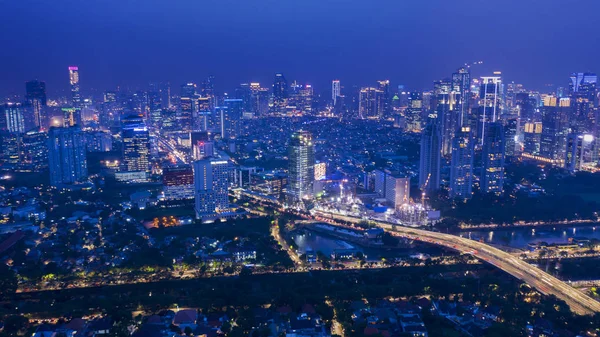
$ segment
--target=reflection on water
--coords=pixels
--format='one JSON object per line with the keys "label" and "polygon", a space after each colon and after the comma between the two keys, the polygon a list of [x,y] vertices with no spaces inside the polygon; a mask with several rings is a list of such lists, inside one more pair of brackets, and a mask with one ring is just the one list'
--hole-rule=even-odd
{"label": "reflection on water", "polygon": [[356,249],[361,250],[360,248],[353,245],[347,242],[340,240],[332,238],[325,237],[315,233],[310,232],[306,232],[301,234],[296,234],[293,239],[301,253],[306,253],[307,250],[311,250],[315,252],[320,251],[326,255],[331,255],[332,252],[337,249]]}
{"label": "reflection on water", "polygon": [[543,241],[550,244],[557,243],[568,243],[569,238],[575,238],[600,239],[600,231],[594,226],[586,226],[584,227],[576,227],[560,228],[556,227],[532,228],[520,228],[508,230],[490,230],[464,231],[457,233],[461,236],[480,241],[518,248],[525,248],[530,243],[535,243]]}

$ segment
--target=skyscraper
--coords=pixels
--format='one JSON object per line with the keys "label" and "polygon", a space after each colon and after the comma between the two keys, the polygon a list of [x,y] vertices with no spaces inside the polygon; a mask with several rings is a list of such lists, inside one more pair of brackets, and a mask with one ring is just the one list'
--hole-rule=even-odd
{"label": "skyscraper", "polygon": [[469,126],[463,126],[455,133],[452,144],[452,148],[450,174],[450,197],[455,198],[470,199],[472,195],[473,175],[474,147],[474,140]]}
{"label": "skyscraper", "polygon": [[285,78],[282,73],[277,73],[274,80],[273,87],[273,111],[277,113],[285,113],[287,105],[288,97],[288,84]]}
{"label": "skyscraper", "polygon": [[43,128],[46,123],[45,109],[47,105],[46,86],[45,82],[37,81],[39,80],[34,80],[26,82],[26,100],[28,104],[31,108],[33,113],[34,125],[39,128]]}
{"label": "skyscraper", "polygon": [[194,172],[195,208],[197,218],[208,215],[229,211],[228,190],[229,165],[226,160],[210,158],[193,162]]}
{"label": "skyscraper", "polygon": [[178,126],[180,130],[188,132],[192,130],[192,120],[194,115],[196,115],[196,84],[192,83],[188,83],[181,86],[180,104],[176,119]]}
{"label": "skyscraper", "polygon": [[189,164],[184,166],[168,166],[163,168],[163,195],[165,200],[182,200],[194,198],[194,173],[192,168]]}
{"label": "skyscraper", "polygon": [[48,136],[46,132],[35,130],[29,131],[22,135],[21,154],[21,161],[20,165],[22,169],[34,172],[39,172],[48,168]]}
{"label": "skyscraper", "polygon": [[8,132],[21,134],[25,132],[25,110],[24,106],[20,103],[14,103],[10,102],[3,105],[3,116],[0,116],[4,121],[5,127],[3,126]]}
{"label": "skyscraper", "polygon": [[420,167],[419,174],[419,187],[425,192],[430,192],[438,190],[440,183],[441,152],[442,140],[442,131],[438,121],[432,120],[428,124],[423,131],[421,138]]}
{"label": "skyscraper", "polygon": [[243,99],[224,99],[224,106],[219,109],[220,127],[221,137],[225,139],[234,139],[240,136],[241,130],[241,126],[243,114]]}
{"label": "skyscraper", "polygon": [[369,87],[365,87],[360,89],[359,96],[359,106],[358,110],[359,114],[359,118],[365,119],[366,118],[379,118],[383,117],[382,97],[383,93],[382,91],[376,88]]}
{"label": "skyscraper", "polygon": [[315,155],[312,134],[306,131],[298,131],[293,133],[288,148],[289,171],[288,190],[288,201],[292,204],[300,202],[302,199],[311,198],[313,190]]}
{"label": "skyscraper", "polygon": [[582,170],[586,165],[591,163],[593,156],[593,146],[595,138],[592,134],[580,134],[572,133],[567,136],[565,162],[565,168],[571,172],[576,172]]}
{"label": "skyscraper", "polygon": [[150,172],[149,160],[150,146],[150,141],[149,132],[145,124],[144,124],[142,116],[131,115],[126,117],[122,121],[122,131],[121,129],[123,143],[122,148],[122,171],[129,172],[142,172],[146,174],[146,177]]}
{"label": "skyscraper", "polygon": [[204,159],[208,157],[212,157],[214,154],[214,144],[211,138],[210,139],[210,134],[206,131],[195,131],[190,133],[191,147],[191,156],[193,160],[199,160]]}
{"label": "skyscraper", "polygon": [[572,113],[573,115],[571,126],[577,132],[583,133],[592,131],[590,121],[595,121],[594,108],[594,103],[596,99],[597,89],[597,75],[594,73],[573,73],[570,78],[569,89],[570,93]]}
{"label": "skyscraper", "polygon": [[[500,76],[492,76],[490,77],[481,77],[480,97],[479,108],[479,120],[477,132],[478,139],[480,139],[483,146],[483,139],[487,130],[486,125],[487,123],[496,122],[502,114],[503,106],[503,90],[502,81]],[[496,71],[495,75],[500,75],[500,73]]]}
{"label": "skyscraper", "polygon": [[78,126],[64,128],[50,128],[48,135],[48,151],[50,174],[50,181],[52,186],[56,186],[62,184],[71,184],[85,180],[87,177],[87,165],[85,141],[84,134]]}
{"label": "skyscraper", "polygon": [[470,101],[470,92],[471,76],[470,72],[468,68],[462,67],[457,70],[452,76],[452,91],[455,97],[455,108],[458,121],[457,125],[459,128],[468,124],[470,109],[469,103]]}
{"label": "skyscraper", "polygon": [[422,119],[421,119],[423,112],[423,98],[421,92],[411,92],[407,94],[408,105],[405,111],[406,121],[406,130],[413,132],[421,132],[422,128]]}
{"label": "skyscraper", "polygon": [[391,101],[390,82],[389,80],[379,80],[378,83],[378,90],[381,92],[379,97],[380,101],[379,105],[381,108],[380,116],[384,118],[391,117],[392,113]]}
{"label": "skyscraper", "polygon": [[454,99],[455,94],[452,90],[452,83],[450,79],[443,79],[445,80],[434,81],[435,109],[433,113],[429,115],[429,119],[436,119],[440,124],[442,128],[442,154],[447,155],[452,151],[452,140],[455,132],[458,127],[459,121],[455,110]]}
{"label": "skyscraper", "polygon": [[69,75],[71,95],[71,101],[72,107],[77,108],[81,107],[81,100],[79,80],[79,71],[77,66],[71,66],[67,69],[69,70]]}
{"label": "skyscraper", "polygon": [[503,195],[504,179],[505,147],[505,138],[503,125],[498,122],[490,122],[486,124],[483,142],[482,160],[481,189],[482,193],[492,193],[498,196]]}
{"label": "skyscraper", "polygon": [[340,81],[338,80],[333,80],[332,83],[332,98],[333,106],[336,106],[337,104],[338,97],[341,96],[341,92]]}

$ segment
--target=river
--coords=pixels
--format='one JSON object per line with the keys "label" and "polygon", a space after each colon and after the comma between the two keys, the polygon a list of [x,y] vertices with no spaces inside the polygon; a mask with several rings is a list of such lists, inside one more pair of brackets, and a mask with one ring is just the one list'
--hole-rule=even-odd
{"label": "river", "polygon": [[505,229],[489,229],[465,231],[461,231],[455,234],[468,238],[485,242],[512,247],[514,248],[525,249],[529,243],[546,242],[550,244],[557,243],[568,243],[569,238],[579,238],[596,239],[600,240],[600,226],[589,226],[567,227],[558,226],[554,227],[543,227],[533,228],[529,227]]}

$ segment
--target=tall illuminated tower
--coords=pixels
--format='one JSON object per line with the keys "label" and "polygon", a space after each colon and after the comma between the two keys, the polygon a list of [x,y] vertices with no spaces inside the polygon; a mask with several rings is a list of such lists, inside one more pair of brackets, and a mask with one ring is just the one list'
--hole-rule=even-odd
{"label": "tall illuminated tower", "polygon": [[149,159],[150,147],[150,141],[149,132],[141,116],[130,115],[122,120],[122,139],[123,143],[122,148],[123,153],[122,170],[128,172],[142,172],[146,174],[146,178],[150,173]]}
{"label": "tall illuminated tower", "polygon": [[336,106],[338,98],[341,94],[340,80],[333,80],[332,83],[332,96],[333,106]]}
{"label": "tall illuminated tower", "polygon": [[86,150],[84,134],[78,126],[74,126],[67,128],[50,128],[48,135],[48,151],[50,174],[50,181],[52,186],[56,186],[60,184],[70,184],[82,181],[87,178],[88,173],[87,169]]}
{"label": "tall illuminated tower", "polygon": [[502,80],[500,76],[500,72],[494,72],[498,76],[481,77],[480,97],[479,107],[480,111],[478,131],[477,133],[483,145],[486,129],[487,131],[486,124],[495,122],[501,118],[503,107],[503,91]]}
{"label": "tall illuminated tower", "polygon": [[312,134],[306,131],[298,131],[292,134],[288,149],[289,169],[288,192],[288,201],[291,203],[297,203],[303,199],[310,198],[313,192],[314,172],[315,157],[314,152],[314,146]]}
{"label": "tall illuminated tower", "polygon": [[504,181],[505,145],[505,137],[503,125],[499,122],[491,122],[486,124],[483,142],[482,160],[481,189],[482,193],[492,193],[498,196],[503,195]]}
{"label": "tall illuminated tower", "polygon": [[285,78],[282,73],[277,73],[274,80],[273,87],[273,111],[279,113],[284,113],[286,109],[288,100],[288,84]]}
{"label": "tall illuminated tower", "polygon": [[74,108],[80,108],[81,106],[80,86],[79,83],[79,73],[78,66],[69,66],[68,71],[69,69],[69,75],[71,95],[71,103]]}
{"label": "tall illuminated tower", "polygon": [[33,110],[34,124],[36,127],[41,128],[45,126],[45,120],[44,111],[47,104],[46,87],[45,82],[35,80],[26,82],[26,99],[27,103],[31,108]]}
{"label": "tall illuminated tower", "polygon": [[229,184],[229,163],[225,160],[221,159],[208,158],[208,159],[200,160],[193,162],[194,176],[195,202],[195,209],[197,218],[201,218],[202,216],[224,212],[229,210],[228,190]]}
{"label": "tall illuminated tower", "polygon": [[440,124],[437,120],[432,119],[428,124],[423,131],[421,138],[420,166],[419,169],[419,185],[422,190],[430,192],[438,190],[440,183],[441,155],[442,147],[442,130]]}
{"label": "tall illuminated tower", "polygon": [[469,126],[462,126],[455,134],[452,143],[452,148],[450,174],[450,197],[455,198],[470,199],[472,195],[473,172],[474,154],[474,140]]}

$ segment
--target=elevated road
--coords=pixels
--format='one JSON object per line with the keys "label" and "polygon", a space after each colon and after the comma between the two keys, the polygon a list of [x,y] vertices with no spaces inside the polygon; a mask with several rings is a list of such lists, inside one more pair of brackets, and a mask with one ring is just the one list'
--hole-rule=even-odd
{"label": "elevated road", "polygon": [[[499,249],[483,243],[449,234],[435,232],[394,225],[375,221],[375,225],[392,233],[397,236],[447,247],[460,252],[470,254],[505,271],[520,280],[534,287],[544,294],[553,295],[567,303],[572,311],[582,315],[600,312],[600,303],[581,291],[552,276],[516,257]],[[354,223],[358,223],[363,219],[315,211],[315,215],[334,220],[340,220]]]}

